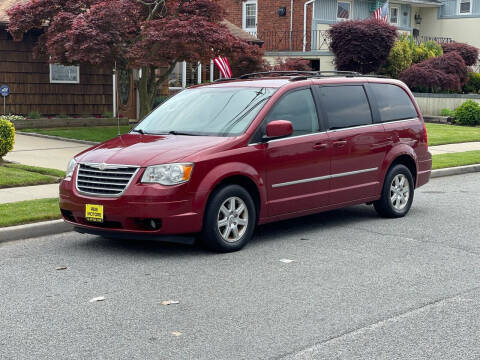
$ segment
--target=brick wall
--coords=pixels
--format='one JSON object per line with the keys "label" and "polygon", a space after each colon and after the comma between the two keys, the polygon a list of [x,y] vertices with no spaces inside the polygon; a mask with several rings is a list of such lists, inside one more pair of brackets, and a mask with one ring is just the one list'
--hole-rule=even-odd
{"label": "brick wall", "polygon": [[[302,50],[303,44],[303,38],[304,4],[306,1],[293,0],[293,30],[291,40],[290,39],[290,24],[291,0],[258,0],[258,13],[257,36],[265,42],[264,47],[266,51],[298,51]],[[226,19],[238,26],[242,27],[242,0],[218,0],[219,4],[226,10]],[[312,15],[312,3],[307,8],[307,38],[308,46],[310,39],[310,34]],[[278,8],[285,7],[287,11],[286,16],[282,17],[278,15]]]}

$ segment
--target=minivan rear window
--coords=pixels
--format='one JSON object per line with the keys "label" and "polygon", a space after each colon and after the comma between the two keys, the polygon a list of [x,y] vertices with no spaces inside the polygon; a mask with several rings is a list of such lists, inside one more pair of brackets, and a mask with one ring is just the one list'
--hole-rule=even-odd
{"label": "minivan rear window", "polygon": [[372,116],[370,106],[364,89],[362,85],[346,85],[344,86],[328,86],[320,87],[319,90],[322,106],[325,110],[328,118],[329,129],[332,130],[357,126],[372,124]]}
{"label": "minivan rear window", "polygon": [[390,84],[372,84],[369,85],[372,90],[380,115],[381,122],[384,122],[407,119],[415,118],[418,116],[414,106],[408,95],[401,87]]}
{"label": "minivan rear window", "polygon": [[237,136],[243,134],[270,97],[275,93],[276,89],[272,88],[232,87],[201,87],[185,90],[174,96],[162,104],[146,117],[133,131],[149,134],[165,134],[172,133],[186,135],[229,136]]}

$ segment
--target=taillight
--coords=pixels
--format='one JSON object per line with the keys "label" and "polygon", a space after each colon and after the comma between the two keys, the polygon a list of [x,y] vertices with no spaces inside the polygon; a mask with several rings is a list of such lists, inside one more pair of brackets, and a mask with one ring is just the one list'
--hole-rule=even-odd
{"label": "taillight", "polygon": [[428,138],[427,131],[425,123],[424,124],[424,139],[426,147],[427,151],[428,149]]}

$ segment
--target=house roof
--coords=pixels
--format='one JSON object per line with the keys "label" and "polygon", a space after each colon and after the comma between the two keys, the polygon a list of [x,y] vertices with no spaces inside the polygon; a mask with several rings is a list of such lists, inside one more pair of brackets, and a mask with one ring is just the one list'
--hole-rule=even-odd
{"label": "house roof", "polygon": [[9,19],[7,13],[6,13],[8,9],[9,9],[15,5],[29,1],[30,0],[0,0],[0,23],[8,23]]}
{"label": "house roof", "polygon": [[263,41],[254,36],[248,32],[237,26],[227,20],[223,20],[222,22],[228,29],[233,35],[239,38],[248,42],[259,43],[263,43]]}

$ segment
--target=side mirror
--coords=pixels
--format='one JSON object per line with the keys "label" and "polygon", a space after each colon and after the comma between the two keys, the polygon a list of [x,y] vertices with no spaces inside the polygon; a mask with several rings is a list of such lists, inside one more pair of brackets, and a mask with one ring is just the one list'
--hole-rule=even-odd
{"label": "side mirror", "polygon": [[264,140],[279,138],[291,136],[293,132],[293,127],[291,122],[286,120],[275,120],[267,124],[266,129],[266,135],[264,136]]}

